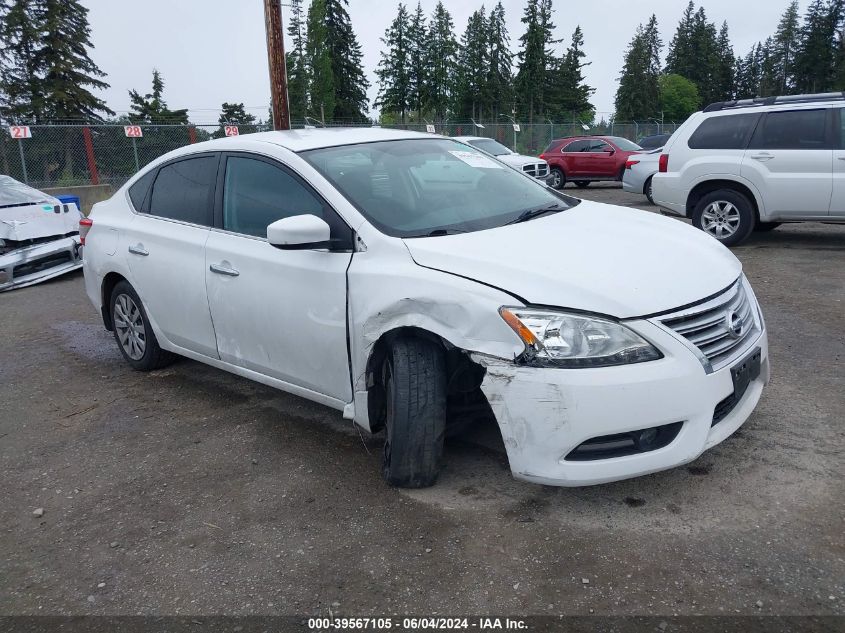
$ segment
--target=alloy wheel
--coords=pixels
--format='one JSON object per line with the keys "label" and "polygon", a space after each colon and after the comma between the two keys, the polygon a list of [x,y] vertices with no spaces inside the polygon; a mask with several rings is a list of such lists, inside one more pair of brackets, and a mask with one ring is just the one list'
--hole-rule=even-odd
{"label": "alloy wheel", "polygon": [[137,361],[143,358],[146,348],[146,330],[141,311],[129,294],[119,294],[116,299],[114,306],[113,323],[121,346],[128,357],[133,360]]}
{"label": "alloy wheel", "polygon": [[712,236],[720,240],[728,238],[734,235],[737,231],[740,225],[741,219],[740,213],[736,206],[730,202],[722,200],[717,200],[708,205],[703,212],[701,218],[702,229]]}

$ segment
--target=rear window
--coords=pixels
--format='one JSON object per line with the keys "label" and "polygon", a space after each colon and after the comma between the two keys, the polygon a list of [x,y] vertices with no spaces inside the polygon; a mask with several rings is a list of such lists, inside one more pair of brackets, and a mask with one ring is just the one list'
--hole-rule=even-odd
{"label": "rear window", "polygon": [[154,215],[200,225],[212,225],[212,197],[216,177],[218,160],[216,156],[203,156],[171,163],[161,168],[153,186],[150,201],[149,212]]}
{"label": "rear window", "polygon": [[153,169],[145,174],[130,187],[128,192],[133,206],[137,212],[143,210],[143,204],[148,192],[156,170]]}
{"label": "rear window", "polygon": [[826,125],[828,118],[828,111],[823,108],[813,110],[802,110],[769,112],[757,127],[750,145],[753,149],[790,149],[797,150],[830,149],[826,136]]}
{"label": "rear window", "polygon": [[689,139],[688,146],[692,149],[745,149],[749,138],[760,116],[758,113],[748,113],[731,115],[715,116],[705,119]]}
{"label": "rear window", "polygon": [[620,150],[625,151],[638,151],[644,149],[641,146],[625,138],[612,136],[613,137],[608,137],[610,141],[614,143]]}

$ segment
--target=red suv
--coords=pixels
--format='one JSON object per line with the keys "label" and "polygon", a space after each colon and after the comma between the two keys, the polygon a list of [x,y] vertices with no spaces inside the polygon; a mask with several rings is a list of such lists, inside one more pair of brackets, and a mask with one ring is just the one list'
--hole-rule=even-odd
{"label": "red suv", "polygon": [[580,136],[553,140],[540,157],[548,162],[550,169],[548,184],[556,189],[562,189],[568,180],[573,182],[580,188],[587,187],[592,181],[621,181],[624,174],[626,161],[632,154],[643,151],[641,147],[629,140],[614,136]]}

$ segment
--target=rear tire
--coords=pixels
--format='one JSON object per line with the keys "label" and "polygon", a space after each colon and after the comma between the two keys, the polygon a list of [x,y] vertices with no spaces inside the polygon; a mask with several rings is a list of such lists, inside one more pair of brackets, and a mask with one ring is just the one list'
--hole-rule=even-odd
{"label": "rear tire", "polygon": [[734,246],[744,241],[754,229],[756,217],[751,203],[746,196],[733,189],[720,189],[707,194],[698,201],[693,213],[693,225],[718,240],[726,246]]}
{"label": "rear tire", "polygon": [[133,369],[140,371],[148,371],[164,367],[176,358],[173,354],[161,349],[151,327],[142,302],[133,287],[125,280],[117,283],[112,292],[109,304],[113,327],[113,333],[121,354]]}
{"label": "rear tire", "polygon": [[782,224],[779,222],[758,222],[756,225],[754,230],[758,232],[768,232],[774,230]]}
{"label": "rear tire", "polygon": [[590,181],[574,181],[574,184],[579,188],[586,188],[590,185]]}
{"label": "rear tire", "polygon": [[550,174],[548,183],[553,189],[560,190],[564,188],[566,184],[566,176],[562,170],[558,168],[552,168]]}
{"label": "rear tire", "polygon": [[649,177],[645,184],[644,188],[644,192],[650,204],[655,204],[653,198],[652,183],[653,177]]}
{"label": "rear tire", "polygon": [[423,339],[405,338],[393,342],[384,364],[382,378],[386,403],[385,427],[386,431],[382,471],[383,477],[390,485],[405,488],[421,488],[435,484],[440,471],[446,424],[446,367],[443,349],[435,343]]}

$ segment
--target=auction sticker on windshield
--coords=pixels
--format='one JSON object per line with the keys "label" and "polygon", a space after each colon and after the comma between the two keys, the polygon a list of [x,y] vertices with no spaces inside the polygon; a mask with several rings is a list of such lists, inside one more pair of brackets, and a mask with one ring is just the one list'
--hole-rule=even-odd
{"label": "auction sticker on windshield", "polygon": [[503,167],[491,159],[481,154],[466,151],[454,150],[450,150],[449,153],[472,167],[483,168],[488,168],[499,169]]}

